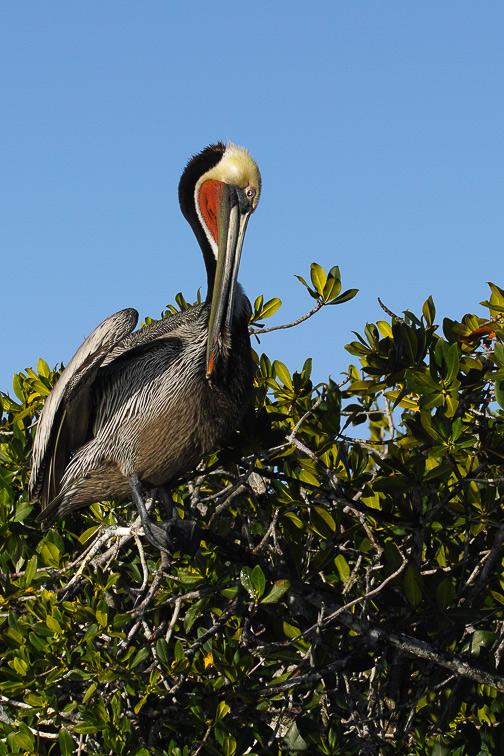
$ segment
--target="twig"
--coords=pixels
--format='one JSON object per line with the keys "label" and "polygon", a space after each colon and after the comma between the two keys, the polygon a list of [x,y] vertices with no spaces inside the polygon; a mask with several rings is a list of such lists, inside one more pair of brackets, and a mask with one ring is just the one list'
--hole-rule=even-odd
{"label": "twig", "polygon": [[21,701],[18,701],[10,698],[3,695],[0,695],[0,700],[18,708],[26,709],[30,709],[34,708],[32,706]]}
{"label": "twig", "polygon": [[[471,602],[474,597],[479,593],[487,582],[497,559],[501,552],[503,546],[504,532],[504,525],[501,525],[496,534],[493,543],[492,548],[489,552],[485,560],[481,573],[470,590],[465,600]],[[466,587],[469,585],[473,576],[471,575],[467,582]]]}
{"label": "twig", "polygon": [[[286,437],[287,441],[288,441],[300,451],[308,457],[323,467],[325,467],[321,461],[309,448],[300,441],[292,433]],[[325,468],[327,472],[328,469],[329,468]]]}
{"label": "twig", "polygon": [[135,533],[134,537],[135,543],[139,552],[140,560],[143,572],[143,581],[141,586],[139,590],[139,595],[141,595],[148,583],[149,573],[147,565],[143,548],[139,538]]}
{"label": "twig", "polygon": [[79,568],[69,582],[58,591],[58,595],[62,595],[68,592],[68,590],[76,584],[87,566],[92,560],[103,544],[112,538],[123,536],[132,537],[131,528],[119,527],[114,525],[106,528],[96,539],[92,545],[88,550],[84,558],[81,558],[81,563]]}
{"label": "twig", "polygon": [[192,756],[198,756],[202,749],[210,734],[212,730],[212,724],[209,724],[206,731],[204,736],[196,750],[193,752]]}
{"label": "twig", "polygon": [[398,323],[403,324],[405,324],[406,321],[402,318],[398,316],[386,307],[383,303],[379,297],[378,296],[378,301],[381,307],[391,318],[395,319]]}
{"label": "twig", "polygon": [[[353,657],[352,654],[347,654],[345,657],[329,664],[317,671],[304,675],[298,675],[281,682],[277,684],[261,688],[255,690],[254,693],[263,696],[274,696],[284,691],[297,686],[309,684],[316,682],[327,675],[328,673],[342,671]],[[294,669],[297,671],[298,667]]]}
{"label": "twig", "polygon": [[220,628],[224,625],[236,609],[241,599],[241,595],[242,591],[239,591],[237,595],[226,609],[222,613],[217,621],[204,633],[192,644],[185,654],[186,659],[192,659],[197,651],[205,644],[208,639],[217,633]]}
{"label": "twig", "polygon": [[133,609],[131,613],[131,617],[143,617],[145,611],[149,605],[152,598],[155,594],[160,584],[164,574],[164,570],[161,566],[161,568],[155,572],[151,585],[145,597],[141,603]]}
{"label": "twig", "polygon": [[291,328],[297,325],[311,317],[323,307],[325,303],[320,300],[315,307],[309,312],[303,316],[296,320],[288,324],[281,325],[269,328],[263,329],[255,329],[249,326],[249,335],[255,335],[262,334],[270,332],[281,329]]}
{"label": "twig", "polygon": [[[374,642],[381,641],[415,657],[422,658],[447,669],[460,676],[466,677],[480,683],[504,692],[504,676],[485,669],[469,661],[464,657],[444,651],[438,651],[425,641],[416,639],[402,633],[397,633],[380,626],[359,618],[351,612],[343,611],[338,607],[337,611],[340,622],[353,631]],[[318,592],[312,592],[312,598],[316,606],[326,603],[328,599]]]}
{"label": "twig", "polygon": [[383,394],[383,398],[385,406],[385,415],[387,419],[389,428],[389,440],[393,440],[395,430],[393,421],[392,412],[390,408],[390,403],[387,397]]}
{"label": "twig", "polygon": [[235,498],[246,489],[244,484],[246,483],[251,474],[254,470],[256,458],[254,457],[249,463],[248,468],[244,475],[241,475],[237,482],[230,487],[225,499],[216,506],[209,520],[208,525],[209,527],[217,515],[224,510],[229,507]]}
{"label": "twig", "polygon": [[318,397],[312,406],[299,420],[296,424],[291,432],[291,437],[294,437],[301,426],[305,421],[309,417],[313,415],[327,395],[328,391],[324,390]]}
{"label": "twig", "polygon": [[179,616],[182,603],[182,599],[180,598],[175,601],[175,604],[171,619],[165,637],[166,643],[168,644],[171,638],[174,628]]}
{"label": "twig", "polygon": [[288,703],[285,701],[283,706],[281,710],[278,714],[277,720],[274,727],[270,737],[267,742],[262,749],[258,752],[258,756],[264,756],[264,754],[267,754],[268,750],[272,745],[278,733],[280,727],[286,710],[292,708],[292,703]]}
{"label": "twig", "polygon": [[[199,639],[192,644],[185,654],[186,659],[192,659],[197,651],[205,644],[207,640],[220,630],[235,610],[239,602],[240,593],[239,593],[228,607],[220,616],[211,628],[201,635]],[[189,675],[189,670],[186,671],[180,675],[178,679],[168,692],[172,695],[174,695],[182,685]]]}
{"label": "twig", "polygon": [[[321,629],[325,628],[331,624],[335,619],[357,604],[364,602],[380,593],[388,583],[397,578],[407,564],[407,559],[402,555],[403,561],[399,568],[375,588],[340,607],[327,616],[320,615],[321,618],[307,629],[292,639],[275,643],[264,644],[262,648],[272,649],[275,648],[286,648],[315,633],[319,633]],[[325,606],[321,603],[318,609],[323,609]]]}
{"label": "twig", "polygon": [[279,514],[279,509],[274,509],[273,517],[265,534],[258,545],[252,550],[252,553],[255,554],[259,553],[264,547],[275,529]]}

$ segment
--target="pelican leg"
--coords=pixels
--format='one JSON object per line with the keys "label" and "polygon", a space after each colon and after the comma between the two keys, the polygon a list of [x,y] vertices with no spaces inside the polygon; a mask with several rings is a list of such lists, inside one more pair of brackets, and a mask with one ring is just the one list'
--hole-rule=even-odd
{"label": "pelican leg", "polygon": [[177,517],[177,513],[175,508],[175,504],[171,495],[170,489],[166,486],[161,486],[155,489],[154,488],[154,493],[156,501],[162,504],[169,520],[173,519],[174,516]]}
{"label": "pelican leg", "polygon": [[[145,506],[141,484],[137,476],[132,476],[129,480],[133,501],[140,517],[145,536],[152,545],[170,555],[176,550],[182,550],[191,555],[197,552],[201,539],[200,530],[193,520],[183,520],[179,518],[170,495],[168,495],[172,505],[172,518],[166,521],[158,523],[151,520]],[[170,511],[169,504],[163,497],[163,502],[168,512]]]}
{"label": "pelican leg", "polygon": [[173,553],[173,542],[168,528],[165,530],[166,523],[155,524],[150,518],[145,506],[143,495],[142,487],[138,477],[134,475],[129,480],[133,501],[136,507],[141,520],[145,536],[152,545],[170,555]]}

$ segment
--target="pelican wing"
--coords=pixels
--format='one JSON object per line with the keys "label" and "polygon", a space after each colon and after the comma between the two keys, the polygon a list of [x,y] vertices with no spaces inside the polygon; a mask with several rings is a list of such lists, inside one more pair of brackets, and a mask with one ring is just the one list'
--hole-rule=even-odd
{"label": "pelican wing", "polygon": [[115,345],[106,356],[102,363],[102,367],[106,367],[115,361],[127,355],[129,359],[134,359],[135,354],[139,354],[146,351],[150,351],[157,343],[161,344],[182,328],[201,317],[206,308],[201,304],[174,314],[165,319],[153,322],[130,334]]}
{"label": "pelican wing", "polygon": [[30,482],[30,497],[33,502],[40,499],[43,510],[58,493],[60,480],[71,453],[76,451],[86,440],[89,425],[90,405],[90,391],[98,371],[107,356],[121,340],[128,336],[136,326],[138,315],[136,310],[129,308],[112,315],[100,324],[83,343],[62,373],[46,401],[39,419],[32,455],[32,472]]}

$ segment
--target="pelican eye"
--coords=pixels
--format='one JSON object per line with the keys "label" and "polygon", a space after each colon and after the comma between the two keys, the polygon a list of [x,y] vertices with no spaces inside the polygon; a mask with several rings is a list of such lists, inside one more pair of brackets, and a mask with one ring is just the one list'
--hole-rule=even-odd
{"label": "pelican eye", "polygon": [[254,197],[256,193],[256,191],[254,188],[250,187],[249,187],[246,192],[246,196],[250,199]]}

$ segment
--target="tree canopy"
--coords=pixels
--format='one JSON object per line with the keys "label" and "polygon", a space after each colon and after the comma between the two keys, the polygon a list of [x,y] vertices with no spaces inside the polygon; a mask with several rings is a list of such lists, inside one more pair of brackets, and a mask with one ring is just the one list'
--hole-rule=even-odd
{"label": "tree canopy", "polygon": [[[487,755],[504,750],[503,696],[504,606],[502,496],[504,492],[504,291],[491,283],[487,317],[437,318],[430,296],[419,314],[389,312],[346,347],[353,360],[339,382],[312,383],[309,357],[291,374],[283,363],[257,354],[255,411],[232,438],[174,486],[173,494],[180,516],[196,520],[203,537],[196,553],[161,554],[144,539],[136,513],[129,503],[99,502],[41,533],[27,495],[35,420],[59,372],[40,359],[37,366],[13,376],[14,399],[2,393],[0,477],[0,754],[122,754],[176,756],[322,754]],[[354,289],[343,292],[337,266],[327,273],[314,262],[309,283],[299,277],[315,305],[305,318],[355,295]],[[278,309],[280,301],[256,299],[250,328],[256,336],[269,331],[260,322]],[[176,296],[180,310],[188,306],[182,295]]]}

